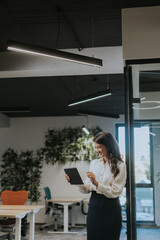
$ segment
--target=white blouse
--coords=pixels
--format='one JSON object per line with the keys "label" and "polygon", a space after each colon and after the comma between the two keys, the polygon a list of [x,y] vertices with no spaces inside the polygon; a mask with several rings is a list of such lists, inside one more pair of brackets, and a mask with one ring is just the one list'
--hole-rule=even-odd
{"label": "white blouse", "polygon": [[100,194],[102,194],[109,198],[116,198],[121,195],[125,185],[126,181],[126,164],[123,162],[119,161],[119,162],[118,166],[120,171],[116,177],[114,179],[113,173],[112,173],[108,162],[104,163],[102,159],[96,159],[92,161],[90,165],[90,171],[95,174],[95,177],[98,183],[98,187],[97,187],[91,183],[90,179],[87,177],[84,183],[84,185],[79,186],[81,192],[86,193],[90,193],[91,191],[95,191]]}

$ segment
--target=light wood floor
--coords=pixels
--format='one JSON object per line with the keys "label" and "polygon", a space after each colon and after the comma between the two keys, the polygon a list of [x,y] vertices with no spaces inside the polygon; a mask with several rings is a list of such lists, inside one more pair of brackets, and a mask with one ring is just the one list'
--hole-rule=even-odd
{"label": "light wood floor", "polygon": [[[77,231],[80,233],[76,234],[60,234],[52,233],[48,233],[48,230],[44,229],[46,230],[39,231],[39,229],[36,230],[35,235],[35,240],[87,240],[86,231],[86,229],[85,228],[81,229],[75,229],[71,231]],[[121,235],[121,239],[119,240],[127,240],[126,234],[126,230],[124,229],[122,229]]]}
{"label": "light wood floor", "polygon": [[[36,228],[35,236],[35,240],[87,240],[86,234],[86,230],[85,228],[81,229],[74,229],[74,231],[79,231],[79,233],[77,234],[59,234],[53,233],[55,234],[48,233],[48,230],[44,229],[46,230],[39,231],[39,228]],[[137,240],[160,240],[160,228],[156,229],[148,228],[138,228],[137,231]],[[122,228],[120,240],[127,240],[126,228]]]}

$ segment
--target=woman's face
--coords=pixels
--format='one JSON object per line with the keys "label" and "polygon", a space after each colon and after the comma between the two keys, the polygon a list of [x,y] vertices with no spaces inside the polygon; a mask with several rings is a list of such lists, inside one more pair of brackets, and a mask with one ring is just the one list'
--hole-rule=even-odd
{"label": "woman's face", "polygon": [[106,157],[108,156],[106,147],[102,144],[94,143],[95,148],[97,152],[101,158]]}

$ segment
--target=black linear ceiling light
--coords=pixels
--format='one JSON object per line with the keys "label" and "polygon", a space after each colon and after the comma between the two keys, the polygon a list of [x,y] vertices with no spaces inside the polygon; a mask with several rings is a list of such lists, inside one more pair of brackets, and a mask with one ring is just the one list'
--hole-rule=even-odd
{"label": "black linear ceiling light", "polygon": [[12,112],[12,113],[15,112],[31,112],[31,111],[30,107],[0,107],[0,112],[4,113],[3,112],[9,113]]}
{"label": "black linear ceiling light", "polygon": [[38,55],[54,58],[68,61],[83,64],[93,66],[98,66],[98,67],[102,66],[102,61],[103,60],[92,57],[71,53],[63,51],[57,50],[52,49],[37,45],[28,44],[28,43],[21,42],[10,40],[8,40],[7,43],[7,50],[8,50],[25,53],[29,54]]}
{"label": "black linear ceiling light", "polygon": [[110,89],[108,89],[102,92],[100,92],[93,94],[83,97],[75,99],[74,100],[69,102],[68,106],[72,106],[80,104],[91,101],[106,97],[110,95],[111,95]]}

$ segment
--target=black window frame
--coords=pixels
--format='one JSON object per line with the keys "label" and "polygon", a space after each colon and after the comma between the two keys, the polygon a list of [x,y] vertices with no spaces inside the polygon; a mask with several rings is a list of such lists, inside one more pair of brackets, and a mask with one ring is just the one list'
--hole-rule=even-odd
{"label": "black window frame", "polygon": [[[155,223],[155,197],[154,180],[154,168],[153,164],[154,164],[152,160],[153,158],[153,136],[150,135],[149,137],[150,143],[150,169],[151,183],[135,183],[135,188],[152,188],[153,190],[153,221],[142,221],[136,220],[136,223],[151,223],[151,224]],[[136,125],[132,127],[143,126],[148,123],[155,122],[159,122],[160,120],[148,120],[150,121],[144,120],[136,120],[133,125]],[[115,135],[117,142],[119,138],[118,128],[121,127],[125,127],[125,123],[116,123],[115,130]],[[150,129],[152,129],[151,127]]]}

